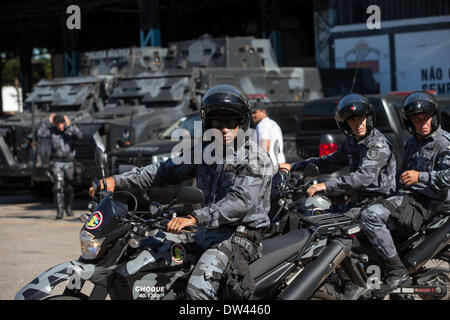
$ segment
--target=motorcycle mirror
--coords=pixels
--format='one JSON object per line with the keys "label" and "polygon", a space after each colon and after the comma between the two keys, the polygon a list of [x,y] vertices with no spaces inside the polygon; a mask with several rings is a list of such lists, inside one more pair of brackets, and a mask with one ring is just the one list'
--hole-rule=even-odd
{"label": "motorcycle mirror", "polygon": [[97,166],[98,167],[102,169],[103,169],[107,161],[107,156],[105,152],[99,147],[96,147],[94,156],[95,158],[95,162]]}
{"label": "motorcycle mirror", "polygon": [[194,204],[203,203],[204,199],[204,194],[202,190],[196,187],[188,186],[183,186],[179,192],[176,198],[176,203],[187,204]]}
{"label": "motorcycle mirror", "polygon": [[319,174],[319,170],[317,166],[314,164],[311,163],[307,164],[304,170],[304,176],[307,177],[317,177]]}
{"label": "motorcycle mirror", "polygon": [[89,214],[83,214],[80,216],[80,220],[84,223],[87,221],[90,216]]}

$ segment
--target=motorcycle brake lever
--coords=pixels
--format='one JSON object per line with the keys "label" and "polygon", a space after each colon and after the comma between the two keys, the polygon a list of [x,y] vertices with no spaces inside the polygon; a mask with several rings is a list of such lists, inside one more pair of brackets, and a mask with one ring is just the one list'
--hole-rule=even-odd
{"label": "motorcycle brake lever", "polygon": [[181,232],[194,233],[198,231],[197,228],[193,227],[195,226],[189,226],[191,227],[186,227],[181,230]]}
{"label": "motorcycle brake lever", "polygon": [[99,200],[96,201],[100,202],[100,200],[112,194],[114,192],[103,190],[102,190],[97,193],[100,196],[94,198]]}

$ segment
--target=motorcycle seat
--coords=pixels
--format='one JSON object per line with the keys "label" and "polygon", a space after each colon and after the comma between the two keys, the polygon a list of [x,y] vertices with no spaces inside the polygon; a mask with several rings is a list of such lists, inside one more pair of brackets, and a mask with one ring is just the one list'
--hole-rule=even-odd
{"label": "motorcycle seat", "polygon": [[250,272],[254,278],[258,277],[280,264],[287,259],[293,256],[301,250],[306,243],[311,234],[307,229],[297,229],[286,234],[268,239],[262,241],[263,249],[262,257],[249,265],[250,269]]}

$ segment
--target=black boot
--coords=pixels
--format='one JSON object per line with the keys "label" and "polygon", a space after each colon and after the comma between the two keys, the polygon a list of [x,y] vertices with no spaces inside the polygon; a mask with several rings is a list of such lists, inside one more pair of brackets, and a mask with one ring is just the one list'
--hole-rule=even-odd
{"label": "black boot", "polygon": [[72,216],[74,215],[72,209],[73,199],[74,197],[73,192],[70,192],[65,194],[65,208],[67,216],[71,217]]}
{"label": "black boot", "polygon": [[63,217],[63,212],[64,214],[63,209],[64,208],[57,208],[57,214],[55,219],[57,219],[55,220],[62,219]]}
{"label": "black boot", "polygon": [[393,292],[396,288],[409,285],[413,282],[410,277],[406,268],[401,261],[398,255],[390,259],[385,261],[386,272],[386,276],[381,285],[380,289],[376,289],[372,291],[372,295],[377,298],[382,298],[387,295]]}
{"label": "black boot", "polygon": [[63,218],[64,210],[64,197],[63,193],[59,192],[55,194],[55,203],[57,211],[56,219],[61,219]]}

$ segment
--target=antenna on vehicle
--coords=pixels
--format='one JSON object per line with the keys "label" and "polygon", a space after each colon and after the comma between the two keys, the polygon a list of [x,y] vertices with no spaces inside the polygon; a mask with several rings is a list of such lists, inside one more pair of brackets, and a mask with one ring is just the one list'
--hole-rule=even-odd
{"label": "antenna on vehicle", "polygon": [[359,57],[358,55],[355,71],[354,74],[352,81],[352,85],[350,93],[353,93],[356,81],[357,73],[360,64]]}

